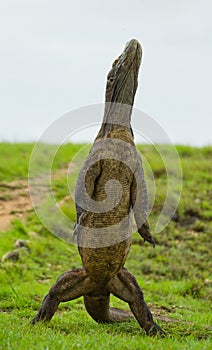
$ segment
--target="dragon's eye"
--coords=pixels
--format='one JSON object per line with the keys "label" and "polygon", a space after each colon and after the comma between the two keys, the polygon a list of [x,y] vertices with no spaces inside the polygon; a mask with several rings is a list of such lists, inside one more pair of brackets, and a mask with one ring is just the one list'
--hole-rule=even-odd
{"label": "dragon's eye", "polygon": [[108,80],[111,84],[114,80],[114,77],[110,76],[112,77],[108,77]]}

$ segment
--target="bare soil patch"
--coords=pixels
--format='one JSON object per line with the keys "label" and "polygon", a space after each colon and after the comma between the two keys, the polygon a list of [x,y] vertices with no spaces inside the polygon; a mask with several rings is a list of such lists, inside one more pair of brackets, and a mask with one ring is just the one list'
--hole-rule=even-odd
{"label": "bare soil patch", "polygon": [[23,220],[28,212],[32,210],[32,205],[31,200],[29,195],[28,182],[27,180],[19,180],[8,183],[4,182],[0,183],[0,231],[4,231],[8,228],[11,221],[16,218]]}
{"label": "bare soil patch", "polygon": [[[32,202],[30,198],[28,183],[28,180],[24,179],[21,179],[10,182],[1,182],[0,185],[0,232],[6,230],[9,226],[11,221],[17,218],[24,221],[25,217],[26,217],[28,212],[32,211]],[[74,163],[69,164],[69,168],[65,168],[59,169],[54,173],[51,176],[52,179],[56,179],[62,177],[67,176],[67,171],[72,171],[76,168]],[[38,183],[36,190],[39,196],[39,191],[48,191],[49,189],[41,186],[42,183]],[[71,197],[69,196],[63,199],[65,201]],[[37,194],[35,192],[34,196]]]}

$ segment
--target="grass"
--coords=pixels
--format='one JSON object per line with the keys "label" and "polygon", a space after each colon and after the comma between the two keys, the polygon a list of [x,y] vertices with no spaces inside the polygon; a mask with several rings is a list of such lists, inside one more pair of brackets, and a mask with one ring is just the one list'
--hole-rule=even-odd
{"label": "grass", "polygon": [[[135,320],[120,324],[106,325],[96,324],[85,311],[82,298],[60,305],[58,311],[50,323],[31,326],[29,322],[36,312],[43,297],[58,277],[64,271],[81,266],[80,258],[76,247],[68,244],[51,235],[41,224],[34,212],[29,212],[24,220],[16,219],[6,231],[0,233],[0,257],[9,251],[14,250],[14,244],[17,239],[28,240],[28,248],[20,248],[20,260],[0,262],[0,349],[103,349],[193,349],[212,349],[211,336],[211,266],[212,200],[212,147],[194,148],[187,146],[177,146],[183,169],[183,189],[179,206],[175,215],[169,225],[160,233],[156,235],[157,245],[155,249],[143,243],[137,233],[133,234],[133,242],[126,266],[136,277],[143,290],[147,304],[155,315],[175,320],[178,322],[166,323],[161,318],[158,322],[168,335],[164,338],[146,336]],[[28,178],[28,164],[33,144],[15,144],[1,143],[0,148],[0,189],[2,183]],[[78,158],[75,157],[75,162],[89,150],[85,146],[67,144],[60,149],[53,163],[53,172],[54,176],[52,186],[56,197],[61,203],[62,210],[74,220],[75,216],[73,202],[70,198],[63,200],[69,195],[66,174],[63,170],[81,148]],[[150,218],[152,225],[156,221],[166,189],[166,174],[164,165],[153,146],[139,146],[154,172],[157,191],[154,205]],[[129,308],[126,304],[111,296],[111,306]],[[3,187],[0,198],[4,196]],[[73,178],[72,188],[76,180]],[[74,177],[78,171],[74,171]]]}

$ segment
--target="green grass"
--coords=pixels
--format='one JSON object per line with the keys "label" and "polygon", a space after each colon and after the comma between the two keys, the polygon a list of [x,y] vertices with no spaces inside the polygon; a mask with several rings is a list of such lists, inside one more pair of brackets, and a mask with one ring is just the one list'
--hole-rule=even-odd
{"label": "green grass", "polygon": [[23,144],[19,143],[15,144],[11,144],[6,142],[0,144],[0,155],[1,159],[0,166],[0,181],[11,181],[13,180],[27,178],[28,174],[28,164],[30,157],[31,152],[34,146],[33,144]]}
{"label": "green grass", "polygon": [[[9,251],[14,250],[14,242],[19,238],[29,240],[29,249],[22,248],[19,261],[13,261],[0,262],[0,349],[111,349],[193,349],[212,349],[211,334],[212,319],[211,312],[211,269],[212,197],[212,147],[194,148],[187,146],[177,146],[183,169],[183,189],[179,206],[174,217],[168,226],[160,233],[155,236],[158,243],[155,249],[143,243],[137,233],[133,234],[133,242],[126,266],[136,277],[143,290],[146,301],[153,313],[178,320],[174,323],[158,322],[168,335],[164,338],[148,338],[134,320],[121,324],[105,325],[96,324],[85,311],[82,298],[60,305],[58,311],[49,324],[30,325],[30,321],[35,314],[43,297],[58,277],[63,271],[82,266],[76,247],[68,244],[51,235],[42,225],[34,213],[29,213],[25,221],[14,220],[8,230],[0,233],[0,257]],[[0,148],[0,184],[26,178],[28,173],[28,164],[33,145],[1,143]],[[85,155],[88,149],[82,145],[73,145],[67,144],[60,149],[53,163],[54,178],[52,187],[58,200],[63,200],[68,194],[66,174],[61,170],[67,167],[74,155],[82,148],[81,154]],[[153,225],[161,207],[166,188],[166,180],[164,164],[153,147],[141,145],[140,148],[154,171],[157,190],[155,205],[151,214],[150,220]],[[62,210],[74,220],[75,216],[73,201],[69,199],[62,204]],[[129,308],[126,304],[111,296],[111,306]],[[36,237],[31,235],[32,231],[37,233]]]}

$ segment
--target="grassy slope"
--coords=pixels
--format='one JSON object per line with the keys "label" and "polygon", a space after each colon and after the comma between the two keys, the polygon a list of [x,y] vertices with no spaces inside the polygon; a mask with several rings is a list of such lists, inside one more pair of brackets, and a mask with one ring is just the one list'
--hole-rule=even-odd
{"label": "grassy slope", "polygon": [[[133,243],[126,265],[135,275],[144,292],[146,300],[153,312],[176,319],[179,323],[170,323],[158,322],[167,333],[167,337],[163,339],[146,337],[135,321],[116,325],[98,325],[85,313],[82,298],[59,306],[59,310],[49,325],[41,324],[32,327],[29,322],[39,306],[43,296],[61,273],[67,270],[81,265],[76,247],[67,244],[54,237],[43,228],[34,213],[30,214],[25,224],[16,220],[8,231],[0,233],[0,256],[12,249],[16,238],[30,239],[30,253],[24,251],[19,262],[5,262],[0,264],[0,348],[5,349],[114,349],[211,349],[210,327],[211,323],[210,300],[211,235],[212,229],[212,147],[206,147],[201,149],[184,146],[177,146],[182,162],[184,178],[183,190],[180,204],[174,219],[165,230],[156,237],[159,243],[155,249],[146,244],[144,245],[136,233],[133,237]],[[0,144],[0,183],[27,177],[28,162],[33,145],[11,144]],[[152,223],[160,209],[162,194],[166,185],[164,168],[151,146],[142,146],[142,150],[155,172],[156,184],[160,190],[151,217]],[[80,147],[76,145],[66,145],[59,153],[54,163],[54,169],[64,168]],[[68,192],[65,183],[65,174],[54,179],[53,187],[58,199],[62,199]],[[65,202],[62,208],[66,214],[74,219],[73,203]],[[111,305],[127,308],[127,305],[112,297]],[[38,232],[37,237],[29,237],[29,231]]]}

